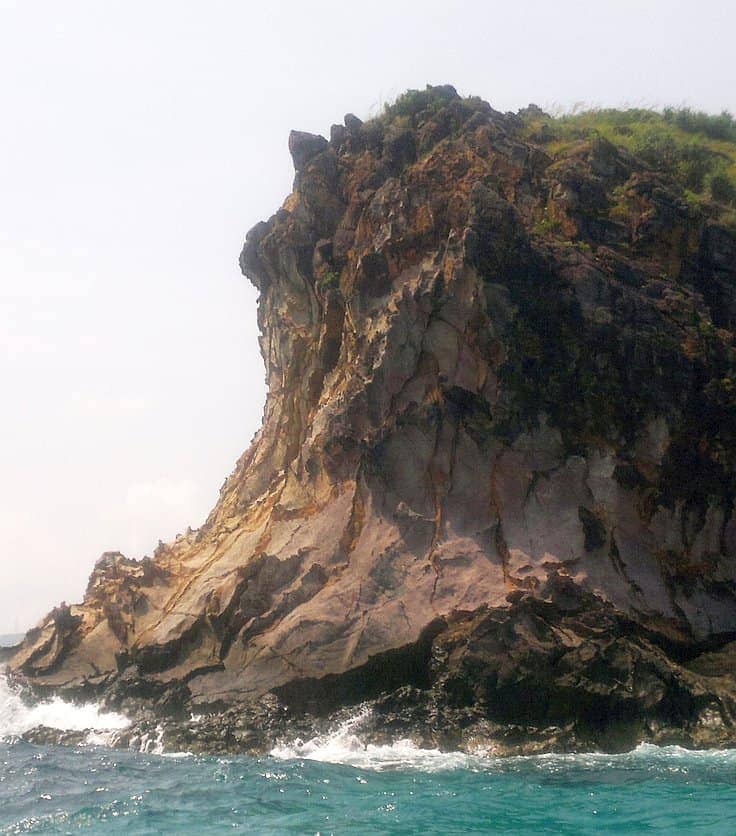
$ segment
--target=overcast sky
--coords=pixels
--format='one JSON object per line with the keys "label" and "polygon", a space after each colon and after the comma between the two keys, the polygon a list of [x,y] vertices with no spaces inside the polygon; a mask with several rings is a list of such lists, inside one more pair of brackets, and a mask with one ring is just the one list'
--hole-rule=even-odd
{"label": "overcast sky", "polygon": [[256,343],[255,292],[236,268],[241,244],[250,226],[274,212],[288,192],[293,174],[286,144],[291,127],[325,134],[348,110],[366,118],[406,88],[452,82],[463,94],[479,94],[503,111],[535,102],[543,106],[688,104],[711,111],[736,110],[735,4],[722,1],[599,0],[423,2],[252,2],[228,0],[0,0],[0,633],[26,629],[61,599],[79,600],[92,565],[103,550],[116,549],[136,558],[206,517],[222,482],[260,424],[264,374]]}

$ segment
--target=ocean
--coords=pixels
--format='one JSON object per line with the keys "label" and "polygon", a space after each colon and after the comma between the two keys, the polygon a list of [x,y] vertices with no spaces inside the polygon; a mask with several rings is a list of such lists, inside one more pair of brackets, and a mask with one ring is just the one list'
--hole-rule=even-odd
{"label": "ocean", "polygon": [[[265,757],[219,757],[161,753],[155,736],[140,742],[139,751],[117,750],[105,745],[126,722],[123,716],[53,700],[29,709],[0,676],[0,834],[41,833],[218,834],[237,829],[254,834],[470,834],[487,833],[549,834],[612,833],[736,833],[736,751],[691,752],[675,747],[660,748],[644,745],[627,754],[549,755],[534,757],[495,758],[419,749],[405,740],[389,746],[365,746],[358,737],[359,717],[321,738],[278,748]],[[93,729],[81,746],[33,746],[17,736],[38,723],[68,729]]]}

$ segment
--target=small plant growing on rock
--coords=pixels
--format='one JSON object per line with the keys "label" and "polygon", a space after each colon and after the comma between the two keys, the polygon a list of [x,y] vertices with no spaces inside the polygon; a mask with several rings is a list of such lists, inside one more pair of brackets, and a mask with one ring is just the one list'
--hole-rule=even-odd
{"label": "small plant growing on rock", "polygon": [[327,270],[317,278],[315,284],[316,289],[322,294],[324,294],[332,288],[337,288],[339,284],[339,277],[333,270]]}
{"label": "small plant growing on rock", "polygon": [[559,232],[561,228],[561,222],[557,219],[544,216],[544,218],[535,224],[534,231],[541,235],[553,235]]}

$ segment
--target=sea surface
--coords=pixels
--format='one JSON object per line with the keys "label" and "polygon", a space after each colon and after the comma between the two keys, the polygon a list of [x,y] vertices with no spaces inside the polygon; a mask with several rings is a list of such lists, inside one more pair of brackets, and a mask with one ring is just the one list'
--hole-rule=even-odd
{"label": "sea surface", "polygon": [[[278,748],[266,757],[208,757],[161,753],[155,736],[140,743],[139,751],[117,750],[104,745],[128,721],[122,716],[52,700],[30,709],[0,674],[0,834],[37,833],[219,834],[238,829],[253,834],[450,834],[473,833],[563,834],[596,833],[736,833],[736,752],[696,752],[643,745],[628,754],[494,758],[420,749],[403,740],[389,746],[364,746],[359,737],[360,715],[321,738]],[[83,746],[32,746],[17,736],[37,724],[90,731]]]}

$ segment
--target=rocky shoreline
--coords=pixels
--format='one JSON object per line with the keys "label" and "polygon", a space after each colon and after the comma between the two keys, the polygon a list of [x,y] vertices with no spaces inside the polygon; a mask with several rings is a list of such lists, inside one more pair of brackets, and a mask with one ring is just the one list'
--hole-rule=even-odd
{"label": "rocky shoreline", "polygon": [[[164,692],[153,698],[145,682],[118,683],[104,694],[103,707],[131,717],[131,726],[108,737],[113,746],[137,749],[154,744],[162,752],[265,755],[276,747],[326,736],[348,723],[364,744],[385,744],[407,738],[419,747],[500,756],[602,751],[626,752],[642,742],[698,749],[735,747],[736,690],[732,675],[736,658],[736,634],[716,636],[698,648],[645,629],[593,596],[582,595],[578,588],[557,577],[544,597],[513,593],[510,606],[454,616],[451,621],[433,624],[417,644],[396,650],[344,675],[293,683],[252,703],[212,705],[197,715],[181,692]],[[28,742],[78,745],[86,740],[88,731],[66,732],[40,726],[22,735]]]}

